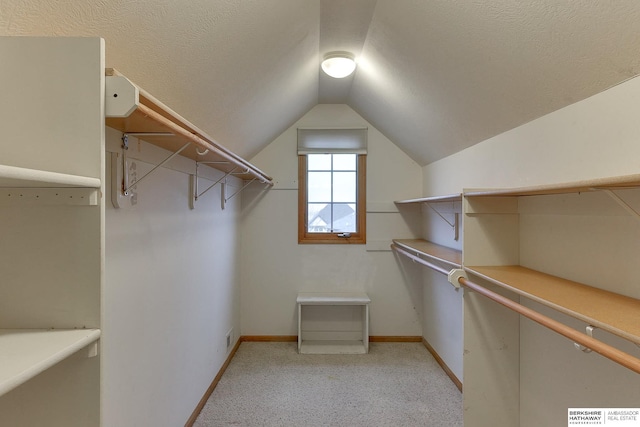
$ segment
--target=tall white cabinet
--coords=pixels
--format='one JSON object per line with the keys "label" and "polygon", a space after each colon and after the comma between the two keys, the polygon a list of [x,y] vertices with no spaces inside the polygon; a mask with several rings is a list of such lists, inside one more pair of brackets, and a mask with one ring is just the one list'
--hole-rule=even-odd
{"label": "tall white cabinet", "polygon": [[104,41],[96,38],[38,38],[4,37],[0,39],[1,130],[0,157],[0,271],[2,275],[0,282],[0,425],[95,426],[100,424],[100,363],[101,289],[104,267]]}

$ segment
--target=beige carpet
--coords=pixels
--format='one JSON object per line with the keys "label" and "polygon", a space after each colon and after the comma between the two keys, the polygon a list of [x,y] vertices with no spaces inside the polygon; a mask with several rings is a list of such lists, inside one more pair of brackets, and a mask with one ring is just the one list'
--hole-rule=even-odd
{"label": "beige carpet", "polygon": [[462,395],[421,343],[372,343],[368,355],[299,355],[296,351],[296,343],[269,343],[243,342],[239,349],[195,423],[196,427],[244,426],[343,426],[347,427],[368,426],[420,426],[449,427],[462,426]]}

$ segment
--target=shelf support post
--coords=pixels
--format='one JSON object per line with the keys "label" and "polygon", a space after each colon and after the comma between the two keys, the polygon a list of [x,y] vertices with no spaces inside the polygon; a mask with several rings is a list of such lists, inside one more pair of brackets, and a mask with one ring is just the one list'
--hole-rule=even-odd
{"label": "shelf support post", "polygon": [[257,179],[255,176],[254,178],[242,186],[242,187],[227,198],[225,195],[225,191],[224,190],[226,186],[223,184],[227,184],[225,179],[225,183],[223,183],[222,199],[223,201],[222,205],[223,209],[228,201],[241,192],[248,186],[252,183]]}
{"label": "shelf support post", "polygon": [[223,163],[228,164],[228,162],[196,162],[196,175],[190,175],[191,179],[191,185],[192,189],[191,194],[191,202],[190,206],[193,210],[195,206],[195,202],[202,196],[216,185],[224,180],[236,170],[238,166],[234,166],[230,171],[225,173],[222,177],[217,180],[201,193],[198,194],[198,168],[200,164],[214,164]]}

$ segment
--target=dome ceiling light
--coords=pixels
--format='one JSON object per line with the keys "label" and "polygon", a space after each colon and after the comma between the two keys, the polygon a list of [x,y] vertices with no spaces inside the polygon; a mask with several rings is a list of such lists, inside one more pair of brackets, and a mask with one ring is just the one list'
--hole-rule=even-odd
{"label": "dome ceiling light", "polygon": [[324,56],[321,66],[324,72],[328,75],[335,78],[343,78],[352,74],[356,67],[354,55],[348,52],[330,52]]}

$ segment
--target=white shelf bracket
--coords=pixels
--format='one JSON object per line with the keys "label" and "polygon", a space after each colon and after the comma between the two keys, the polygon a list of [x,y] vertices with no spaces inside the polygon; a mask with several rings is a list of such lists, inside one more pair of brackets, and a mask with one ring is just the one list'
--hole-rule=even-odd
{"label": "white shelf bracket", "polygon": [[[576,349],[581,351],[585,353],[591,353],[592,349],[589,348],[580,344],[574,342],[574,346]],[[586,328],[586,333],[589,337],[593,338],[593,332],[596,327],[589,324]]]}
{"label": "white shelf bracket", "polygon": [[463,278],[468,279],[466,272],[462,269],[453,269],[449,272],[448,277],[448,281],[458,290],[461,286],[459,282],[459,278]]}
{"label": "white shelf bracket", "polygon": [[457,212],[453,212],[454,217],[453,222],[449,221],[446,217],[432,206],[430,202],[425,202],[426,205],[430,208],[441,218],[450,226],[453,228],[454,232],[454,240],[457,241],[459,240],[459,213]]}
{"label": "white shelf bracket", "polygon": [[98,356],[99,352],[98,342],[96,341],[92,343],[87,347],[87,356],[88,358],[92,358]]}
{"label": "white shelf bracket", "polygon": [[224,209],[227,202],[235,196],[240,193],[247,187],[257,179],[258,178],[253,178],[253,179],[242,186],[239,190],[235,191],[232,195],[227,198],[225,194],[226,190],[225,191],[226,185],[226,179],[222,186],[222,209]]}
{"label": "white shelf bracket", "polygon": [[191,186],[190,195],[190,208],[193,209],[195,208],[195,202],[207,192],[218,184],[224,180],[237,169],[237,166],[227,172],[220,178],[199,194],[198,178],[199,178],[198,172],[200,164],[229,164],[229,162],[196,162],[196,175],[190,175],[190,188]]}
{"label": "white shelf bracket", "polygon": [[[137,181],[129,186],[127,172],[125,168],[124,177],[123,192],[126,197],[129,192],[134,185],[138,185],[141,181],[145,179],[159,168],[163,166],[170,161],[179,154],[191,144],[191,142],[187,142],[187,143],[156,166],[150,171],[137,180]],[[128,149],[128,135],[139,136],[171,136],[174,134],[168,133],[156,133],[152,134],[148,133],[130,133],[128,134],[124,134],[123,139],[123,161],[126,161],[126,154],[125,154]],[[124,168],[125,163],[123,163]]]}
{"label": "white shelf bracket", "polygon": [[608,189],[601,189],[606,194],[613,200],[617,203],[624,209],[638,220],[640,220],[640,212],[637,211],[627,203],[618,195],[612,190]]}

